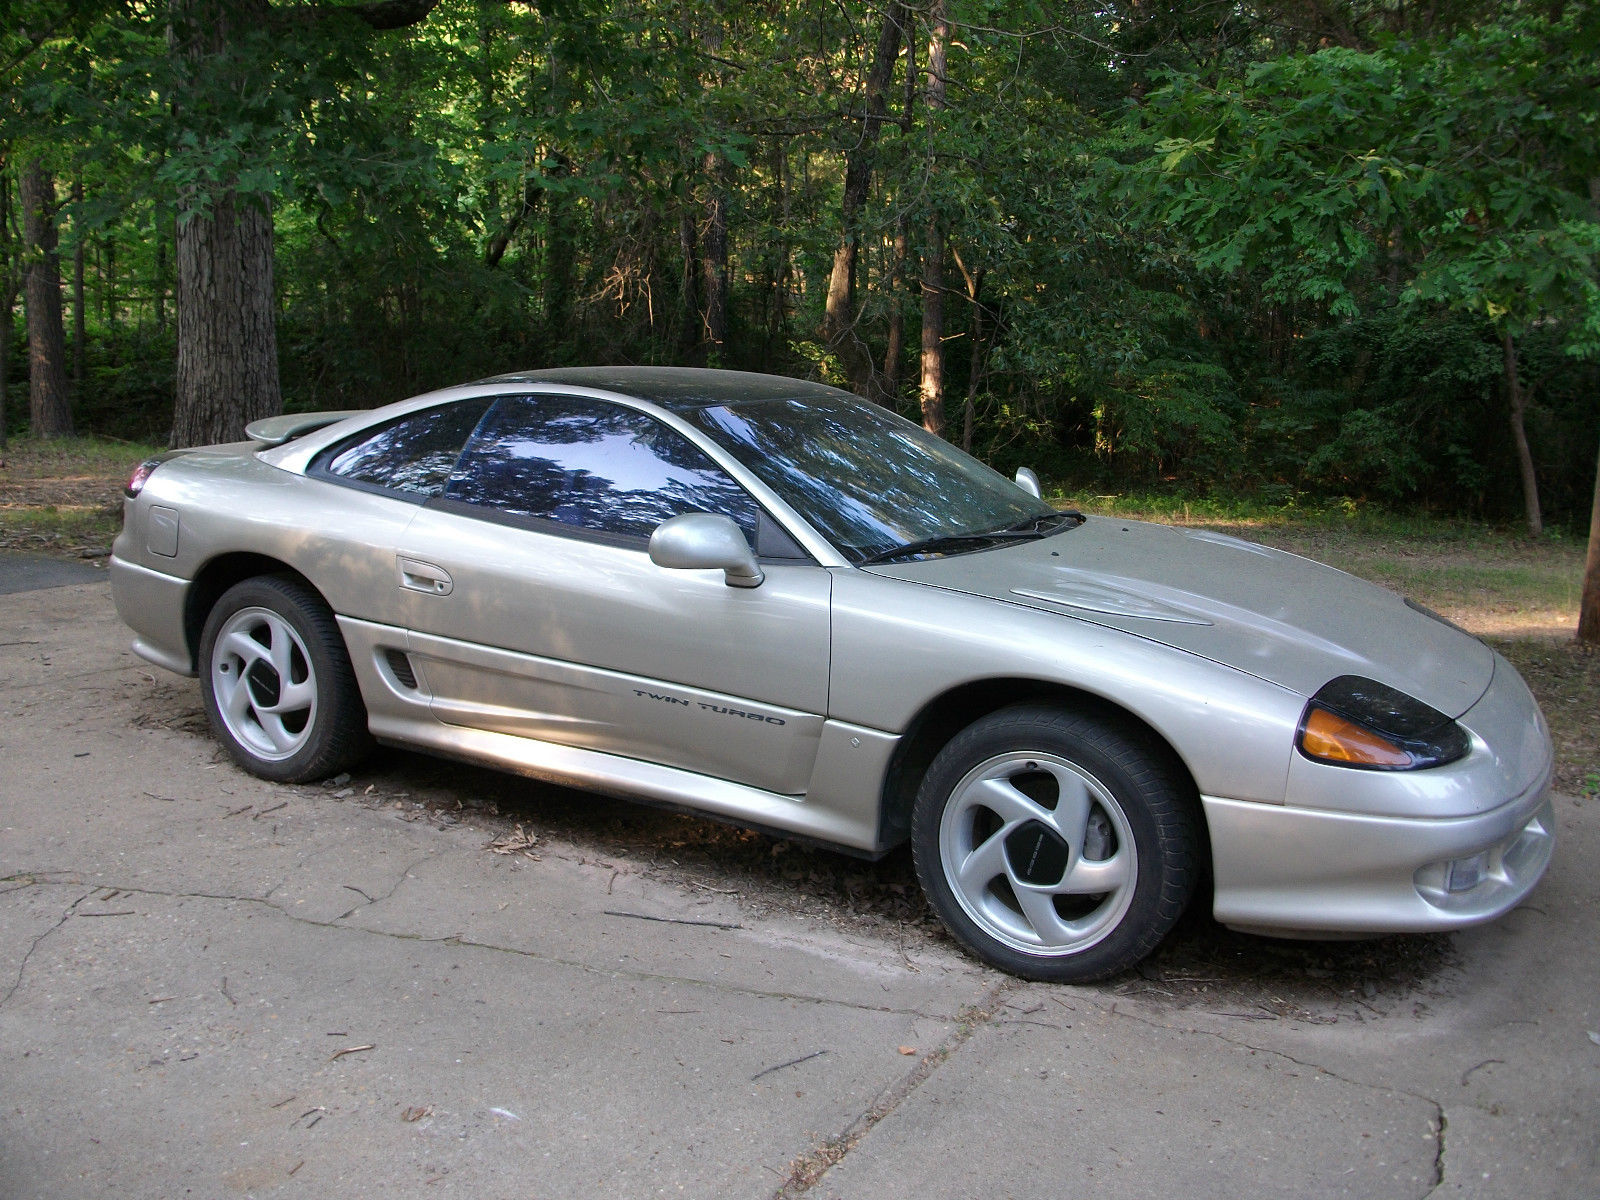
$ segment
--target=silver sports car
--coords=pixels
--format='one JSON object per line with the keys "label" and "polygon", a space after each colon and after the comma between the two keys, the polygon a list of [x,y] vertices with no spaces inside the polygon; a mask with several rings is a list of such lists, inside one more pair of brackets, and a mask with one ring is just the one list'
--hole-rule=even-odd
{"label": "silver sports car", "polygon": [[171,452],[135,472],[111,566],[115,601],[145,659],[199,679],[213,730],[242,768],[272,780],[307,781],[347,768],[376,742],[403,745],[877,855],[909,839],[927,897],[955,937],[986,962],[1029,978],[1077,982],[1113,975],[1150,953],[1199,891],[1223,924],[1297,936],[1452,929],[1498,916],[1529,894],[1552,856],[1551,744],[1539,709],[1514,669],[1479,641],[1402,597],[1302,558],[1224,536],[1054,510],[1026,471],[1013,483],[912,424],[842,391],[785,378],[703,370],[592,367],[505,375],[364,412],[277,417],[250,427],[251,442]]}

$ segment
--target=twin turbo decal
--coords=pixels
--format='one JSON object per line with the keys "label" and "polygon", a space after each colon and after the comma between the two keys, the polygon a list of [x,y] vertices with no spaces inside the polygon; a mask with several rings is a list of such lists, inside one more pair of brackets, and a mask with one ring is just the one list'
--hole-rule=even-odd
{"label": "twin turbo decal", "polygon": [[[698,706],[701,710],[760,722],[776,726],[786,725],[786,719],[708,702],[698,702]],[[638,697],[685,707],[692,707],[689,700],[673,696],[660,694],[643,689],[634,689],[634,694]]]}

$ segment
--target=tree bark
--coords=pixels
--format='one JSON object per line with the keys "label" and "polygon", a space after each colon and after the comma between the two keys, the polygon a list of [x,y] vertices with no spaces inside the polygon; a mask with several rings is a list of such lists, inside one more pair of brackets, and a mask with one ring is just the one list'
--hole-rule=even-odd
{"label": "tree bark", "polygon": [[14,312],[20,288],[20,274],[12,254],[15,243],[12,232],[14,219],[12,208],[8,163],[0,157],[0,454],[8,448],[7,400],[9,393],[9,369],[11,344],[14,333]]}
{"label": "tree bark", "polygon": [[712,365],[723,366],[728,328],[727,311],[729,287],[728,227],[727,223],[728,173],[726,159],[709,151],[704,157],[704,168],[710,190],[706,204],[706,228],[702,266],[704,281],[705,312],[704,325]]}
{"label": "tree bark", "polygon": [[177,282],[177,349],[176,390],[172,444],[181,446],[241,440],[247,423],[281,412],[274,304],[273,225],[264,201],[257,204],[227,192],[214,200],[208,213],[193,207],[179,216],[176,238]]}
{"label": "tree bark", "polygon": [[1525,428],[1526,396],[1521,386],[1517,370],[1515,342],[1510,333],[1502,333],[1504,371],[1510,410],[1510,425],[1520,473],[1524,502],[1526,527],[1530,537],[1537,538],[1542,534],[1542,516],[1536,475]]}
{"label": "tree bark", "polygon": [[888,118],[886,95],[899,54],[906,9],[901,0],[890,0],[865,85],[864,108],[860,137],[846,155],[846,172],[840,213],[841,235],[833,259],[825,305],[823,340],[829,350],[840,357],[853,392],[868,398],[872,392],[872,364],[870,354],[855,329],[855,288],[861,238],[860,217],[869,193],[875,148],[880,129]]}
{"label": "tree bark", "polygon": [[484,260],[486,266],[493,269],[499,266],[513,239],[528,218],[535,213],[544,195],[543,189],[533,177],[524,180],[519,208],[491,238],[485,247]]}
{"label": "tree bark", "polygon": [[904,352],[905,300],[904,295],[906,265],[909,253],[909,219],[903,210],[897,215],[892,264],[888,285],[890,294],[888,331],[882,373],[876,398],[880,404],[893,407],[898,397],[902,356]]}
{"label": "tree bark", "polygon": [[[239,439],[248,422],[281,411],[275,320],[273,224],[268,196],[241,194],[226,182],[207,189],[193,188],[178,198],[175,239],[177,352],[172,442],[184,445]],[[256,84],[250,65],[232,59],[239,32],[269,28],[274,21],[305,21],[354,15],[375,30],[397,29],[424,21],[439,0],[381,0],[354,6],[271,7],[269,0],[170,0],[169,43],[181,75],[202,83],[178,83],[171,100],[180,125],[194,112],[197,127],[189,131],[204,142],[215,136],[206,115],[215,102],[211,92],[217,70],[237,71],[240,88]]]}
{"label": "tree bark", "polygon": [[1585,571],[1580,604],[1579,622],[1576,636],[1579,641],[1591,644],[1600,644],[1600,454],[1597,458]]}
{"label": "tree bark", "polygon": [[55,217],[56,201],[54,180],[41,164],[32,163],[21,172],[21,193],[24,222],[25,283],[29,358],[30,430],[34,437],[68,436],[73,432],[67,388],[59,258]]}
{"label": "tree bark", "polygon": [[968,384],[962,410],[961,449],[971,452],[975,419],[975,401],[981,381],[982,356],[985,342],[985,335],[981,291],[986,273],[986,268],[980,268],[975,272],[969,271],[957,251],[952,248],[952,255],[963,277],[971,310],[971,324],[968,371]]}
{"label": "tree bark", "polygon": [[[944,238],[937,211],[930,210],[923,247],[920,401],[924,428],[943,437],[946,425],[944,405]],[[948,27],[946,0],[933,0],[930,12],[931,26],[927,75],[927,94],[930,126],[936,126],[945,106]],[[928,167],[930,175],[936,170],[936,162],[930,152]]]}
{"label": "tree bark", "polygon": [[165,333],[167,326],[167,301],[169,285],[168,272],[168,247],[171,228],[164,206],[158,203],[155,208],[153,223],[153,236],[155,243],[155,254],[154,297],[156,326],[158,333]]}
{"label": "tree bark", "polygon": [[[575,286],[576,248],[576,224],[572,209],[575,200],[570,195],[548,199],[545,205],[546,227],[545,275],[543,292],[546,335],[552,345],[568,344],[573,339],[572,318]],[[559,177],[571,174],[571,161],[564,152],[551,150],[548,157],[553,161],[552,174]]]}
{"label": "tree bark", "polygon": [[679,212],[679,244],[681,263],[681,316],[677,337],[679,358],[684,365],[705,366],[701,313],[702,309],[700,290],[703,273],[700,268],[699,237],[690,200],[686,196],[683,208]]}
{"label": "tree bark", "polygon": [[[1597,456],[1589,535],[1577,633],[1578,641],[1590,644],[1600,644],[1600,456]],[[1589,179],[1589,189],[1592,216],[1600,224],[1600,175]],[[1600,369],[1593,373],[1600,379]]]}
{"label": "tree bark", "polygon": [[[86,340],[85,285],[85,240],[83,236],[81,216],[74,212],[73,290],[73,354],[72,393],[77,399],[82,399],[85,373]],[[80,207],[85,196],[81,181],[74,181],[71,197]]]}
{"label": "tree bark", "polygon": [[[248,422],[281,412],[274,301],[274,233],[268,198],[239,195],[230,185],[188,189],[178,197],[175,235],[176,365],[172,445],[181,446],[240,440]],[[267,0],[172,0],[170,41],[185,76],[205,81],[228,53],[231,39],[244,30],[262,27],[269,17]],[[193,108],[200,113],[200,138],[210,139],[204,94],[191,98],[182,84],[173,95],[174,112],[181,124]]]}

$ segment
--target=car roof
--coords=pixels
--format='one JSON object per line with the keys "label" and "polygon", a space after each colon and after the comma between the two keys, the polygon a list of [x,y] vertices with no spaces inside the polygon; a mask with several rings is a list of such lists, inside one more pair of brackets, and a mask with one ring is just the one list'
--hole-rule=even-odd
{"label": "car roof", "polygon": [[676,412],[716,406],[772,400],[856,400],[853,394],[825,385],[786,377],[724,370],[649,366],[594,366],[559,368],[503,374],[478,381],[483,384],[555,384],[604,390],[646,400]]}

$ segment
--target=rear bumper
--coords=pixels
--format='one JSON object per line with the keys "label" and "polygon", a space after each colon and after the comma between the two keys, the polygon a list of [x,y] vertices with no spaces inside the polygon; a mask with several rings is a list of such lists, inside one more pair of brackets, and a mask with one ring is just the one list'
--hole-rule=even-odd
{"label": "rear bumper", "polygon": [[[1214,916],[1223,924],[1252,932],[1296,936],[1442,931],[1489,921],[1518,905],[1537,884],[1551,860],[1555,832],[1547,766],[1535,785],[1507,803],[1475,815],[1440,819],[1379,816],[1275,806],[1203,796],[1212,841],[1215,884]],[[1461,863],[1456,873],[1456,891],[1450,891],[1450,864]]]}
{"label": "rear bumper", "polygon": [[186,599],[190,581],[152,570],[113,555],[108,566],[114,603],[120,618],[136,633],[132,648],[141,658],[179,674],[192,676],[196,673],[184,623]]}

